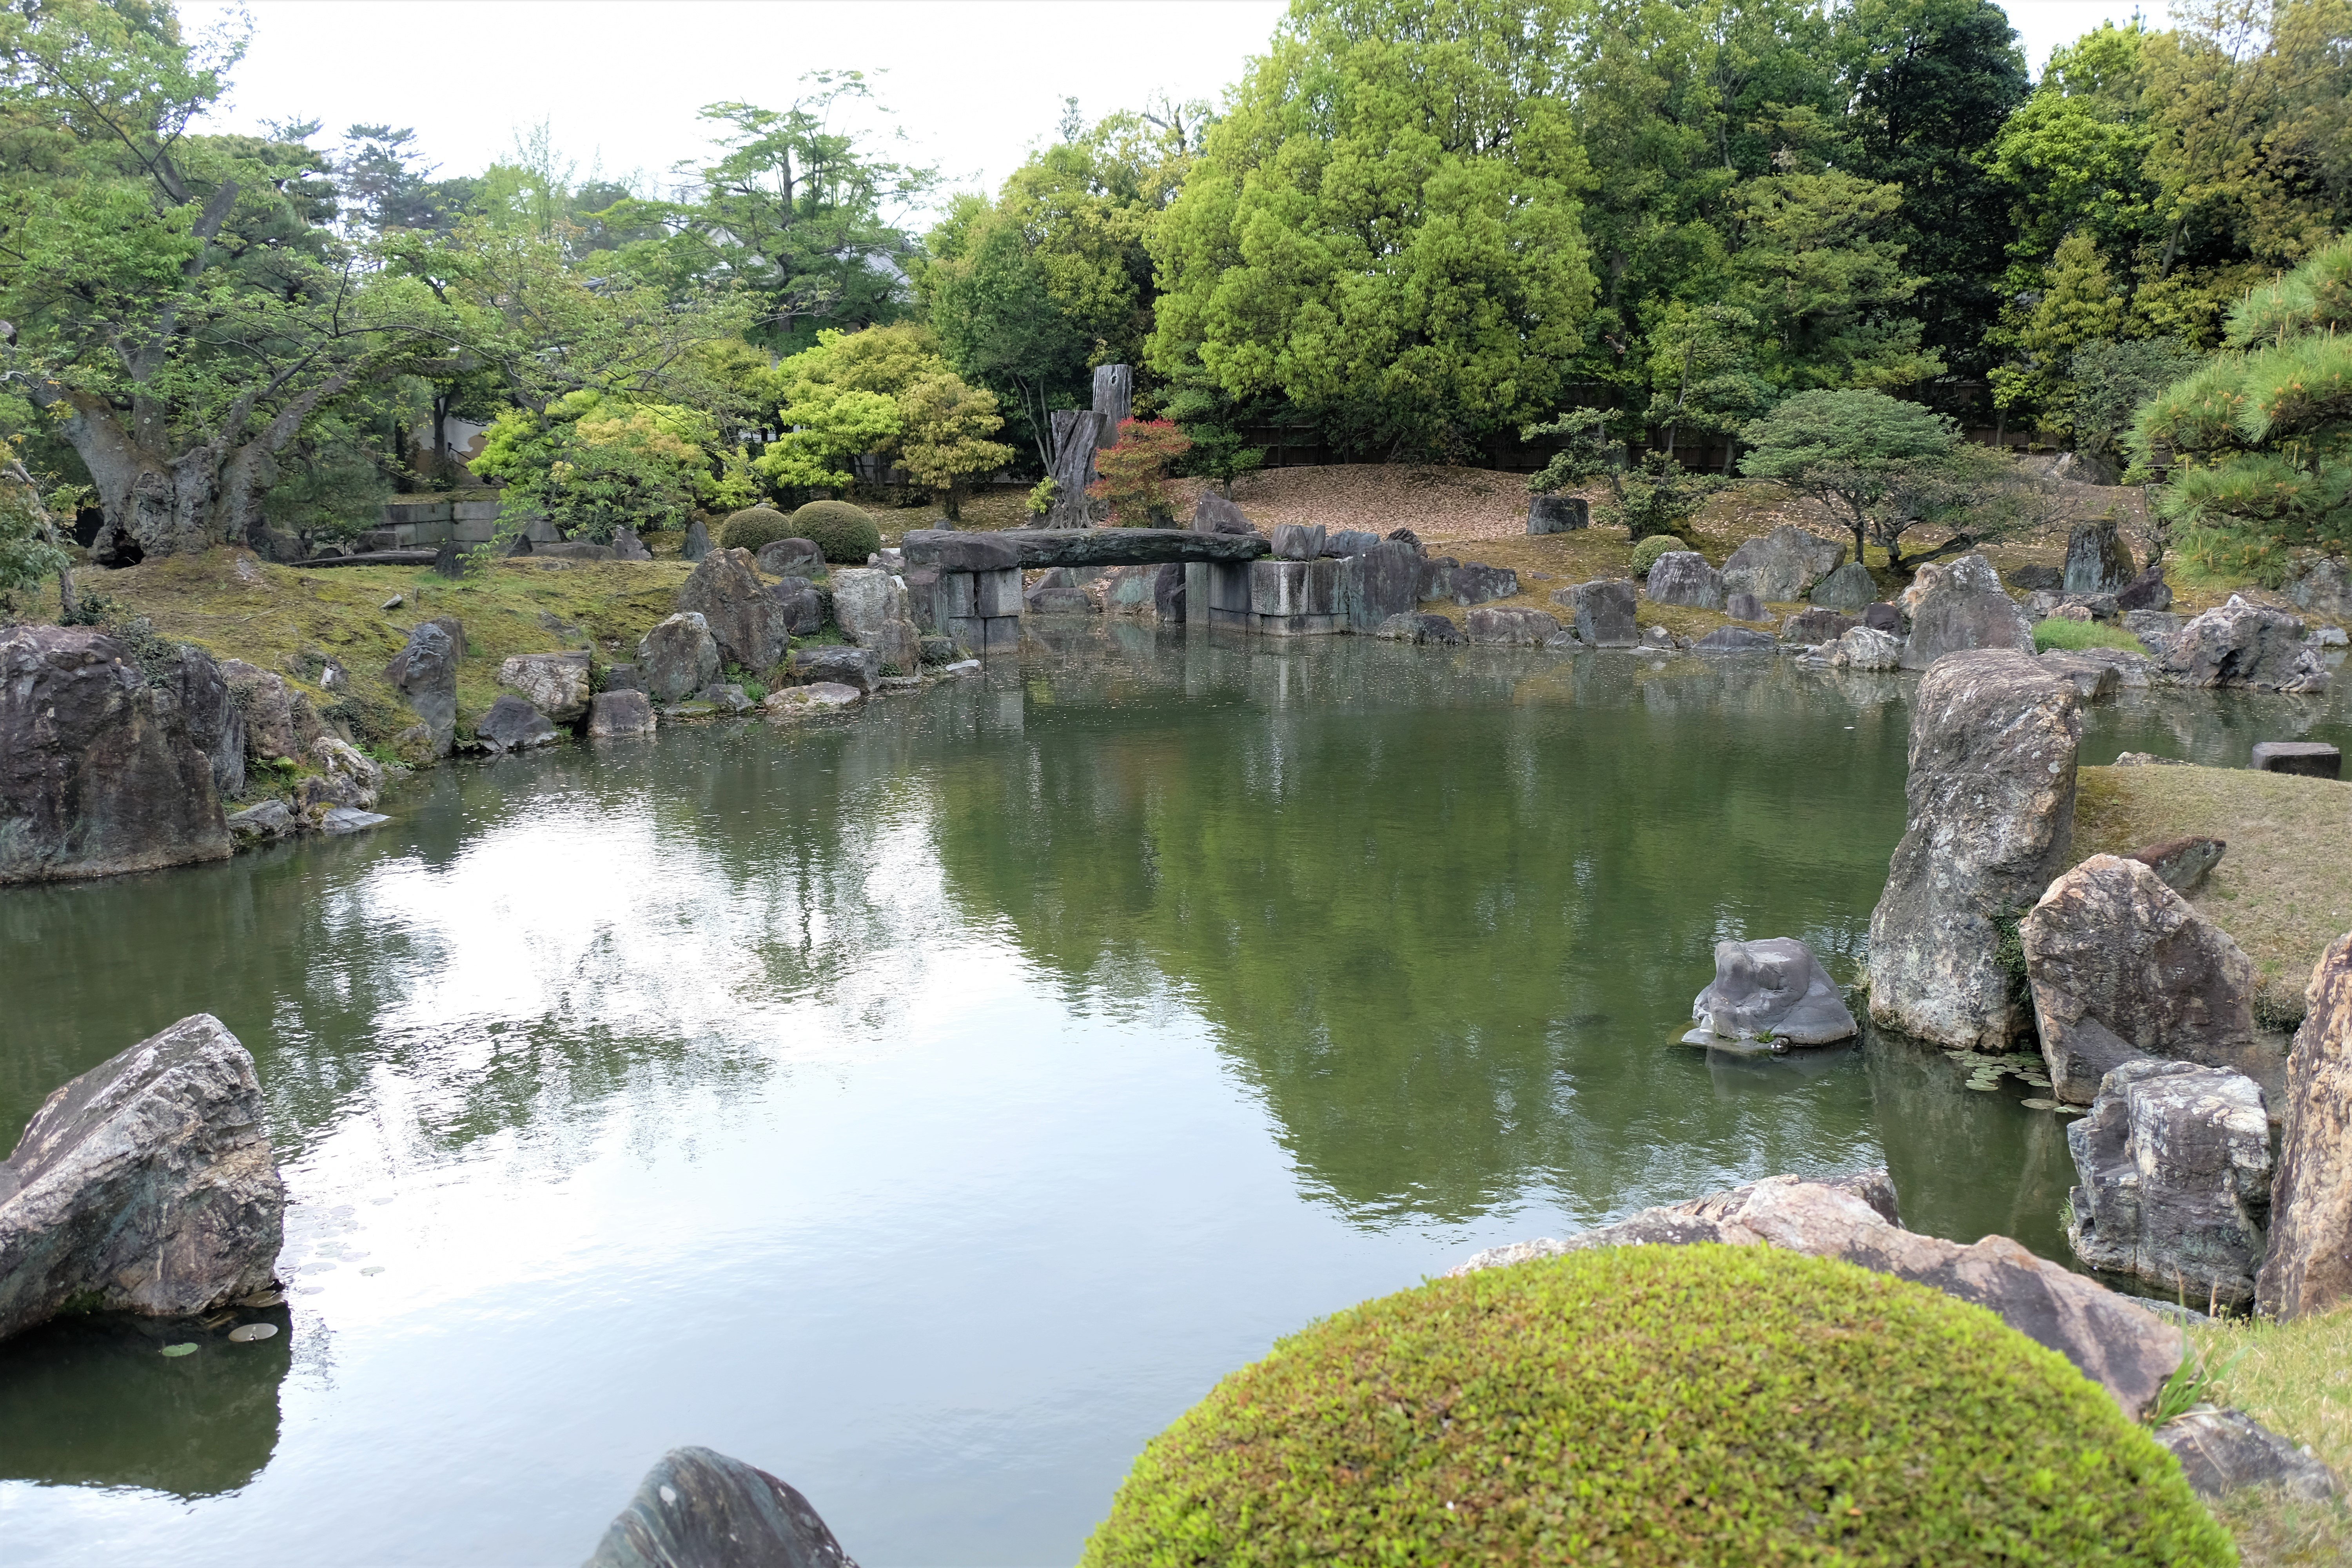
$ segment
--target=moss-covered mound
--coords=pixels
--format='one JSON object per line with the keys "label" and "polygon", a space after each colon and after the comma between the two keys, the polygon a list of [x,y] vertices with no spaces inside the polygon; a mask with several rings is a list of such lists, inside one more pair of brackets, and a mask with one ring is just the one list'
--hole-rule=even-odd
{"label": "moss-covered mound", "polygon": [[791,515],[787,532],[778,537],[803,537],[816,543],[827,563],[862,565],[880,546],[880,532],[871,517],[861,509],[846,501],[825,500],[806,503]]}
{"label": "moss-covered mound", "polygon": [[1654,534],[1643,540],[1633,548],[1632,571],[1636,577],[1646,577],[1651,569],[1664,552],[1688,548],[1681,540],[1668,534]]}
{"label": "moss-covered mound", "polygon": [[1847,1264],[1762,1248],[1651,1247],[1600,1250],[1443,1279],[1348,1310],[1279,1343],[1266,1359],[1232,1375],[1145,1448],[1082,1559],[1091,1568],[1149,1564],[2228,1564],[2236,1554],[2162,1449],[2067,1363],[1970,1304]]}
{"label": "moss-covered mound", "polygon": [[756,506],[734,511],[722,521],[717,542],[721,548],[742,548],[755,552],[764,545],[781,539],[794,537],[790,520],[779,510],[764,506]]}

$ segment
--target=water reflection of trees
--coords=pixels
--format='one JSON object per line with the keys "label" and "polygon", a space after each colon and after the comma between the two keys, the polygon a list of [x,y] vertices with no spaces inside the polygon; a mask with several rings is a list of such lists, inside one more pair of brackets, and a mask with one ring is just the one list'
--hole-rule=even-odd
{"label": "water reflection of trees", "polygon": [[1156,653],[1149,634],[1114,627],[1089,659],[1033,665],[1021,744],[941,767],[938,787],[940,849],[950,892],[974,919],[1002,911],[1026,954],[1076,992],[1113,1001],[1161,974],[1210,1021],[1236,1068],[1263,1094],[1306,1178],[1350,1211],[1467,1216],[1538,1185],[1591,1213],[1695,1190],[1726,1172],[1833,1164],[1873,1137],[1854,1061],[1840,1071],[1710,1075],[1704,1055],[1671,1047],[1722,934],[1801,934],[1839,967],[1856,954],[1901,817],[1904,718],[1895,687],[1862,701],[1822,692],[1777,663],[1431,653],[1349,639],[1270,650],[1193,638]]}

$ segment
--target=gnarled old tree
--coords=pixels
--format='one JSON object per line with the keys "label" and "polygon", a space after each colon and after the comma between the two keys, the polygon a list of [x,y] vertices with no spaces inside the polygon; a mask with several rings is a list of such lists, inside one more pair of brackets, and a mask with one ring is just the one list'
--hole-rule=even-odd
{"label": "gnarled old tree", "polygon": [[10,387],[48,414],[90,470],[106,520],[96,553],[106,562],[191,551],[258,533],[261,494],[277,477],[275,459],[315,412],[368,372],[387,341],[347,253],[329,229],[335,201],[320,156],[294,140],[190,135],[188,125],[221,95],[244,40],[233,31],[186,40],[166,0],[12,0],[0,9],[0,309],[17,331],[4,363]]}

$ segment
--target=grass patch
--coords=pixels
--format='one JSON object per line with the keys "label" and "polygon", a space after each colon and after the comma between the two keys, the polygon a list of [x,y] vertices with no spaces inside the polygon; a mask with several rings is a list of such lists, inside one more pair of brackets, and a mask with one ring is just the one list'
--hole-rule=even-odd
{"label": "grass patch", "polygon": [[2077,651],[2089,648],[2110,648],[2145,654],[2146,648],[2137,637],[2120,627],[2097,621],[2078,621],[2053,616],[2037,623],[2032,629],[2033,642],[2037,653],[2053,650]]}
{"label": "grass patch", "polygon": [[2257,969],[2256,1017],[2272,1027],[2285,1027],[2300,1021],[2305,1009],[2304,992],[2322,952],[2352,925],[2352,784],[2236,769],[2179,765],[2080,769],[2074,829],[2074,856],[2077,861],[2100,853],[2122,855],[2168,839],[2195,835],[2220,837],[2229,844],[2224,858],[2189,900],[2236,941]]}
{"label": "grass patch", "polygon": [[[2226,1369],[2212,1397],[2242,1409],[2273,1430],[2305,1445],[2341,1476],[2352,1475],[2352,1308],[2284,1324],[2232,1320],[2189,1330],[2190,1343],[2207,1365]],[[2217,1504],[2213,1512],[2236,1539],[2248,1566],[2352,1563],[2352,1510],[2342,1499],[2312,1504],[2263,1489],[2239,1493]]]}

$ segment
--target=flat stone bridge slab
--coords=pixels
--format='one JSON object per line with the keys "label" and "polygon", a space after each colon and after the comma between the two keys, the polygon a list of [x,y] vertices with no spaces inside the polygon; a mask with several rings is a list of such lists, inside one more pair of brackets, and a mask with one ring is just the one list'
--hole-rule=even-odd
{"label": "flat stone bridge slab", "polygon": [[983,572],[1011,569],[1183,563],[1230,563],[1249,562],[1270,552],[1270,542],[1256,533],[1213,533],[1177,529],[1089,528],[1064,530],[1029,529],[979,532],[924,529],[907,532],[898,545],[908,566],[930,565],[946,572]]}

